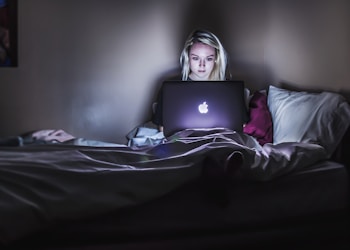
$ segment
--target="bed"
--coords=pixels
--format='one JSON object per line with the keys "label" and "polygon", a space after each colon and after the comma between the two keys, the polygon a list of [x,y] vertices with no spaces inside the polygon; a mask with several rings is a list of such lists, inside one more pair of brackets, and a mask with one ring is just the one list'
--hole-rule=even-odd
{"label": "bed", "polygon": [[[311,247],[326,246],[336,249],[349,249],[349,184],[347,146],[349,134],[350,112],[349,104],[342,95],[325,91],[318,93],[285,89],[270,85],[266,94],[255,93],[249,103],[251,118],[243,134],[225,128],[201,129],[189,129],[178,132],[168,138],[162,138],[158,134],[148,135],[143,132],[152,130],[140,126],[130,139],[130,145],[107,144],[67,137],[67,142],[43,143],[20,143],[16,146],[5,145],[0,148],[0,245],[5,249],[231,249],[256,249],[264,247],[276,247],[286,249],[307,249]],[[215,193],[219,198],[224,191],[228,202],[221,203],[207,193],[212,180],[203,177],[203,165],[208,164],[207,159],[217,159],[224,152],[238,152],[243,155],[244,163],[229,184]]]}

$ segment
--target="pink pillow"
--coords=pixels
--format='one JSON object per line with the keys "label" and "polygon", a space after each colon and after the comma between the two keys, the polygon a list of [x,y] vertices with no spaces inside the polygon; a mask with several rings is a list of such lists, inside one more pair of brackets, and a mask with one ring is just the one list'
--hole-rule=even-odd
{"label": "pink pillow", "polygon": [[249,104],[250,116],[250,120],[245,126],[243,130],[246,134],[250,135],[256,138],[260,145],[264,145],[266,143],[273,143],[273,133],[272,118],[269,110],[267,104],[267,96],[257,90],[252,97]]}

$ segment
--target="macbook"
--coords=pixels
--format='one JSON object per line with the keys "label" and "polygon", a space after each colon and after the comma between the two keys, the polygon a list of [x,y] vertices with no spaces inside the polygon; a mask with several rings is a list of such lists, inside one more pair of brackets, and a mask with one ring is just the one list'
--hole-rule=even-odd
{"label": "macbook", "polygon": [[163,115],[164,135],[167,137],[181,130],[188,129],[219,128],[226,128],[242,132],[244,117],[246,111],[244,99],[244,81],[165,81],[163,84]]}

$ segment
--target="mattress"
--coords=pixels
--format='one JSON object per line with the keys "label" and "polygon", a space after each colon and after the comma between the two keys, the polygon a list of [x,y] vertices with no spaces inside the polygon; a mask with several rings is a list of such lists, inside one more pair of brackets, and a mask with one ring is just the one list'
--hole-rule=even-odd
{"label": "mattress", "polygon": [[[348,176],[346,168],[341,164],[330,161],[323,161],[307,168],[269,182],[257,182],[242,180],[237,180],[230,188],[230,203],[226,206],[221,206],[209,199],[203,191],[203,182],[198,180],[184,186],[158,199],[136,206],[129,207],[85,220],[68,221],[24,240],[25,244],[42,242],[42,238],[49,239],[50,244],[63,247],[71,246],[75,244],[93,249],[100,249],[102,243],[120,247],[117,249],[138,249],[142,246],[152,247],[146,249],[167,249],[187,246],[198,243],[204,246],[217,246],[218,242],[226,242],[235,241],[241,244],[251,242],[254,237],[260,238],[260,241],[268,241],[267,232],[280,235],[280,239],[287,242],[286,237],[294,239],[301,236],[297,236],[295,230],[305,237],[309,238],[323,227],[316,224],[328,221],[327,228],[334,227],[328,223],[337,223],[336,219],[344,222],[348,227],[346,215],[349,203]],[[327,237],[334,237],[328,232],[324,232]],[[319,232],[313,237],[319,239]],[[303,223],[303,232],[299,227]],[[338,227],[333,230],[344,230]],[[336,233],[338,237],[342,233]]]}

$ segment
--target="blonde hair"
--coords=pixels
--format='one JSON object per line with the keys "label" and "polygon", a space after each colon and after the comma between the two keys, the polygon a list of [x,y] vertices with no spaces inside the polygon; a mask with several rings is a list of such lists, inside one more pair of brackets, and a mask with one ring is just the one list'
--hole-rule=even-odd
{"label": "blonde hair", "polygon": [[182,68],[182,80],[188,80],[190,72],[189,57],[189,52],[193,44],[198,43],[202,43],[210,46],[214,48],[216,52],[215,55],[215,64],[213,70],[209,76],[209,80],[226,80],[227,68],[227,60],[228,62],[227,54],[225,50],[217,36],[210,32],[205,30],[194,30],[189,36],[186,41],[182,52],[180,58],[180,64]]}

